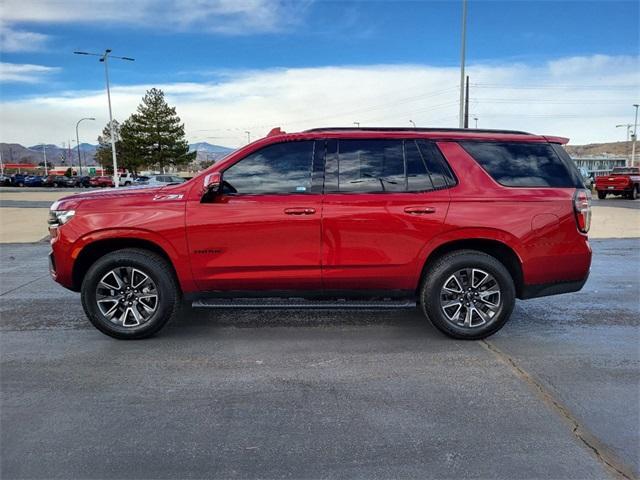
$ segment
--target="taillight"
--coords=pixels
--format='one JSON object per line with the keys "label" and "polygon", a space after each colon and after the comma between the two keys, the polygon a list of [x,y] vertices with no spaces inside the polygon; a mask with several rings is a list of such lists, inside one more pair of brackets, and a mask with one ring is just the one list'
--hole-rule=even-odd
{"label": "taillight", "polygon": [[589,231],[591,220],[591,192],[585,189],[577,189],[574,195],[574,209],[576,220],[578,230],[583,233],[587,233]]}

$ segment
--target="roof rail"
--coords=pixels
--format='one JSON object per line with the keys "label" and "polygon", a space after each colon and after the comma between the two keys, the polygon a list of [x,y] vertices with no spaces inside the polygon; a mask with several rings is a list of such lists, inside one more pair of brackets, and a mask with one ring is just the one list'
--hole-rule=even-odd
{"label": "roof rail", "polygon": [[402,127],[323,127],[321,128],[315,128],[303,131],[306,133],[326,131],[367,131],[390,132],[398,131],[411,132],[458,132],[481,133],[519,134],[524,135],[533,135],[528,132],[511,130],[489,129],[455,128],[424,128]]}

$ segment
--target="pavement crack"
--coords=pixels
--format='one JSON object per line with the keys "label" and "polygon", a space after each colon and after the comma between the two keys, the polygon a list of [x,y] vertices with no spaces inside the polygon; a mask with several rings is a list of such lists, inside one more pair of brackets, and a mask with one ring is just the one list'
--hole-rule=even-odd
{"label": "pavement crack", "polygon": [[578,420],[564,404],[555,397],[552,391],[526,371],[509,355],[487,340],[481,340],[480,344],[513,370],[515,374],[536,391],[544,403],[559,414],[570,426],[573,434],[596,458],[619,478],[627,480],[632,480],[636,478],[633,473],[631,468],[624,463],[621,459],[587,429],[582,426]]}
{"label": "pavement crack", "polygon": [[32,280],[0,294],[0,297],[6,295],[36,282],[50,276],[47,274],[40,276]]}

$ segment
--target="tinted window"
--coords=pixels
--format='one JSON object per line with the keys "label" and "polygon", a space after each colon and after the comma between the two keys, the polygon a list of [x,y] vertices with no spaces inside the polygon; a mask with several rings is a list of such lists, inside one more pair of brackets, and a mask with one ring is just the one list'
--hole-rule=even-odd
{"label": "tinted window", "polygon": [[340,140],[338,147],[338,191],[343,192],[382,192],[405,191],[405,176],[402,141],[398,140]]}
{"label": "tinted window", "polygon": [[455,185],[457,182],[452,172],[442,154],[434,143],[422,140],[418,140],[417,143],[423,159],[431,178],[434,188],[439,189],[446,188]]}
{"label": "tinted window", "polygon": [[314,141],[303,141],[301,142],[290,142],[271,145],[251,154],[225,170],[223,176],[225,193],[253,194],[284,193],[309,193],[311,185],[311,171]]}
{"label": "tinted window", "polygon": [[434,187],[422,155],[418,149],[415,141],[411,140],[407,140],[405,143],[405,153],[407,173],[407,191],[421,191],[432,190]]}
{"label": "tinted window", "polygon": [[577,186],[574,173],[556,153],[550,144],[542,143],[503,143],[481,142],[459,142],[462,146],[496,181],[505,186],[522,187],[581,187],[581,181]]}

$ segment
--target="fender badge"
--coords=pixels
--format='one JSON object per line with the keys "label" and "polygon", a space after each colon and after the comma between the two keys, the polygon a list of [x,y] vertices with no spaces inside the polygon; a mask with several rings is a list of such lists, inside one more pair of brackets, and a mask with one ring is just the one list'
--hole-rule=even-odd
{"label": "fender badge", "polygon": [[154,202],[155,201],[164,201],[175,200],[179,200],[183,198],[183,194],[158,194],[153,197]]}

